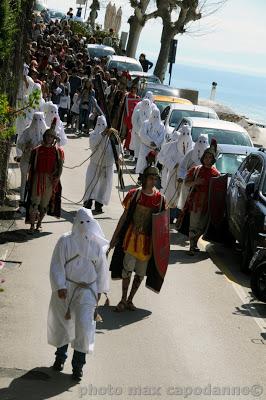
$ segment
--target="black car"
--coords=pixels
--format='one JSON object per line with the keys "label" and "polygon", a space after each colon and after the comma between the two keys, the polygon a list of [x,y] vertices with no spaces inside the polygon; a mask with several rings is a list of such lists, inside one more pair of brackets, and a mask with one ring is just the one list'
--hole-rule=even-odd
{"label": "black car", "polygon": [[228,190],[227,199],[227,214],[229,231],[233,238],[239,242],[242,250],[242,261],[241,270],[247,272],[253,255],[258,247],[265,247],[266,219],[266,149],[261,149],[252,153],[243,161],[235,175],[231,179]]}

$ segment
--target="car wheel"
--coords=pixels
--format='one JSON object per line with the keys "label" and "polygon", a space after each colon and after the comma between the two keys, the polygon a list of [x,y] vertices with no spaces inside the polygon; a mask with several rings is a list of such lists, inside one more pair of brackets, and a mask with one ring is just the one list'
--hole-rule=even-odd
{"label": "car wheel", "polygon": [[266,264],[264,261],[263,263],[259,264],[251,274],[251,278],[250,283],[252,292],[257,299],[261,301],[266,303]]}
{"label": "car wheel", "polygon": [[253,256],[253,253],[250,241],[249,235],[248,232],[245,238],[242,253],[241,267],[240,268],[242,272],[247,274],[247,273],[251,272],[249,270],[249,265],[251,260]]}

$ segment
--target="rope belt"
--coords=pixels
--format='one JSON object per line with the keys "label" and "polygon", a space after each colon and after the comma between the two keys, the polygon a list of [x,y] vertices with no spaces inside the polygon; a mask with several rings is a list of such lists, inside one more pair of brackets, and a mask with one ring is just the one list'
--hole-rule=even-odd
{"label": "rope belt", "polygon": [[[70,307],[75,294],[78,288],[79,289],[89,289],[94,296],[96,301],[96,303],[98,303],[98,297],[94,290],[90,287],[97,281],[95,279],[92,283],[80,282],[76,282],[68,278],[66,280],[70,282],[75,284],[76,286],[74,289],[73,293],[69,302],[67,311],[65,315],[65,319],[68,320],[72,319],[71,318]],[[95,313],[97,313],[97,305],[96,306]],[[95,318],[95,315],[94,316]]]}

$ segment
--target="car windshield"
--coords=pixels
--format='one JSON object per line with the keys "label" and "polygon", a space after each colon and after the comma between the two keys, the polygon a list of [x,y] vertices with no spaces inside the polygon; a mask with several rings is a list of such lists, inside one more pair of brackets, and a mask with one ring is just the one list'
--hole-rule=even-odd
{"label": "car windshield", "polygon": [[169,123],[170,127],[174,127],[175,128],[179,127],[180,124],[183,118],[187,117],[191,117],[210,118],[215,119],[217,118],[215,114],[213,114],[206,112],[190,110],[173,110],[170,117]]}
{"label": "car windshield", "polygon": [[170,105],[171,105],[171,103],[166,101],[159,101],[155,100],[154,103],[156,104],[160,111],[160,113],[162,113],[164,109]]}
{"label": "car windshield", "polygon": [[154,95],[170,96],[173,97],[180,97],[180,94],[178,90],[173,89],[162,86],[158,86],[160,87],[147,87],[144,94],[148,91],[152,91]]}
{"label": "car windshield", "polygon": [[225,174],[234,175],[238,169],[240,165],[244,160],[246,157],[246,155],[240,154],[220,153],[216,162],[216,167],[220,173]]}
{"label": "car windshield", "polygon": [[242,132],[237,131],[233,131],[221,129],[209,128],[197,127],[193,127],[192,130],[192,137],[194,142],[196,142],[199,136],[202,134],[208,135],[209,141],[210,143],[212,138],[214,138],[217,140],[218,144],[226,144],[246,146],[252,146],[252,142],[248,135]]}
{"label": "car windshield", "polygon": [[142,73],[142,67],[138,64],[125,62],[123,61],[110,61],[108,68],[111,69],[116,69],[119,71],[141,71]]}
{"label": "car windshield", "polygon": [[51,18],[56,18],[60,19],[64,17],[65,15],[64,13],[54,10],[49,10],[50,19]]}
{"label": "car windshield", "polygon": [[[143,80],[144,82],[155,83],[160,83],[160,81],[158,77],[152,75],[150,76],[140,76],[140,81],[142,84]],[[139,77],[139,75],[134,75],[134,74],[132,75],[131,73],[131,79],[133,80]]]}
{"label": "car windshield", "polygon": [[88,52],[91,58],[97,58],[106,57],[114,54],[114,50],[110,49],[102,48],[88,48]]}

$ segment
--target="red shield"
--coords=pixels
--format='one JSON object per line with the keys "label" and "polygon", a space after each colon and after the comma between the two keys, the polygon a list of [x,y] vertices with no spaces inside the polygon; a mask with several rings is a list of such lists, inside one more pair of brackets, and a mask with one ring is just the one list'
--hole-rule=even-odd
{"label": "red shield", "polygon": [[210,182],[209,195],[209,212],[210,222],[215,226],[219,226],[223,222],[225,214],[226,204],[226,197],[227,189],[228,175],[223,175],[218,177],[212,178]]}
{"label": "red shield", "polygon": [[170,252],[170,243],[169,222],[169,210],[164,211],[157,214],[153,214],[152,227],[153,250],[153,254],[156,268],[161,278],[163,279],[166,273],[168,267]]}
{"label": "red shield", "polygon": [[212,178],[210,182],[209,193],[209,200],[208,209],[209,217],[208,224],[206,230],[204,234],[204,239],[208,241],[220,242],[224,242],[228,230],[226,216],[226,197],[227,189],[228,175],[223,175],[219,177]]}

